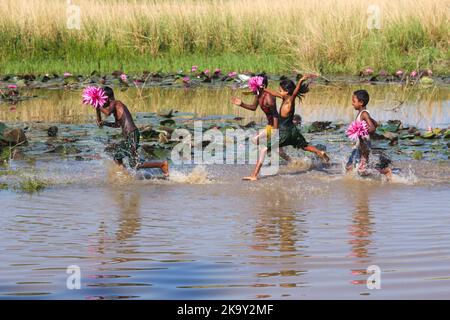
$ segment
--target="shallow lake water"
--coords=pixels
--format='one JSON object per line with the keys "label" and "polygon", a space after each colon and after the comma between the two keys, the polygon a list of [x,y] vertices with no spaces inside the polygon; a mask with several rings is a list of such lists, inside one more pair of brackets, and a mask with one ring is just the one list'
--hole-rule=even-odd
{"label": "shallow lake water", "polygon": [[[0,299],[237,299],[450,299],[450,166],[444,140],[427,149],[422,160],[411,160],[412,149],[401,141],[394,148],[381,141],[379,146],[392,157],[397,172],[390,183],[378,176],[367,178],[344,174],[343,163],[352,147],[342,134],[320,132],[305,135],[313,144],[324,144],[332,157],[331,166],[322,166],[317,159],[300,151],[287,150],[300,159],[293,164],[282,164],[278,175],[265,177],[256,183],[242,182],[241,177],[250,173],[251,165],[196,165],[173,166],[170,180],[141,180],[117,174],[115,168],[103,155],[104,141],[100,138],[118,131],[95,128],[93,110],[80,104],[80,91],[36,90],[28,93],[40,96],[14,105],[0,104],[0,120],[12,126],[28,126],[29,145],[22,158],[11,162],[10,169],[51,182],[43,191],[31,194],[10,190],[0,191]],[[180,112],[178,120],[195,118],[227,120],[240,115],[242,124],[252,120],[263,123],[262,111],[248,112],[231,105],[230,96],[241,93],[231,89],[167,89],[153,88],[140,92],[131,89],[116,93],[131,109],[139,125],[146,125],[149,114],[172,108]],[[401,119],[403,123],[424,128],[431,126],[447,127],[450,123],[449,87],[408,92],[395,85],[366,86],[371,94],[370,110],[377,120]],[[313,87],[299,110],[306,124],[317,119],[348,123],[355,115],[350,102],[351,93],[355,86]],[[45,128],[52,124],[58,124],[60,137],[77,137],[81,155],[102,155],[92,160],[79,161],[74,157],[41,152],[47,138]],[[74,265],[81,269],[81,290],[70,290],[66,288],[67,268]],[[381,289],[369,289],[367,268],[373,265],[380,267]],[[1,177],[13,181],[17,176]]]}

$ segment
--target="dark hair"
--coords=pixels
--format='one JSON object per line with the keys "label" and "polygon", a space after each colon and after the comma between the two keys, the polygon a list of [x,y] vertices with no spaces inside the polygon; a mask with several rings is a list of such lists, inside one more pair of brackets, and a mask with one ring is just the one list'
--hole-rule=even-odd
{"label": "dark hair", "polygon": [[108,86],[104,86],[103,89],[106,95],[110,100],[114,100],[115,99],[114,97],[114,93],[112,88]]}
{"label": "dark hair", "polygon": [[268,84],[268,78],[265,72],[259,74],[256,76],[259,76],[263,78],[263,84],[264,88],[267,88]]}
{"label": "dark hair", "polygon": [[[289,95],[293,94],[296,87],[295,83],[291,80],[286,78],[287,77],[282,76],[281,78],[280,85],[283,90],[287,91]],[[309,91],[309,87],[307,83],[303,82],[297,95],[297,97],[301,100],[304,95]]]}
{"label": "dark hair", "polygon": [[364,107],[368,104],[369,100],[370,100],[368,92],[365,90],[356,90],[358,91],[354,91],[353,94],[360,102],[362,102]]}

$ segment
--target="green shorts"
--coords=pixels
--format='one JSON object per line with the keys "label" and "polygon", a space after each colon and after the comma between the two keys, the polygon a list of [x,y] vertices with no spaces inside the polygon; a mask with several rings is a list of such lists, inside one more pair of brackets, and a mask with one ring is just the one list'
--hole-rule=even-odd
{"label": "green shorts", "polygon": [[292,146],[298,149],[302,149],[308,146],[308,144],[306,140],[299,130],[296,126],[292,126],[290,127],[284,127],[280,128],[279,135],[280,133],[279,140],[279,147]]}
{"label": "green shorts", "polygon": [[111,153],[115,161],[123,160],[124,158],[128,158],[129,164],[131,168],[135,168],[140,162],[138,152],[140,137],[140,133],[138,129],[136,129],[129,133],[126,138],[115,145]]}

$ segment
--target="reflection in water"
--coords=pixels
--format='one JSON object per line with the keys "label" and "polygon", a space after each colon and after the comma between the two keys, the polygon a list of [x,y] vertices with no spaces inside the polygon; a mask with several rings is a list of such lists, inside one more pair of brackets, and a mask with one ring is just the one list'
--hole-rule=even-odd
{"label": "reflection in water", "polygon": [[[258,273],[257,277],[261,279],[266,279],[264,284],[258,283],[259,286],[268,286],[275,285],[280,287],[283,292],[282,296],[290,296],[292,292],[283,290],[297,287],[303,284],[298,277],[307,271],[300,268],[304,253],[299,251],[300,248],[305,249],[304,243],[304,237],[307,233],[304,219],[302,214],[296,211],[297,201],[293,190],[283,189],[270,184],[269,189],[262,188],[256,191],[251,195],[253,201],[262,204],[259,210],[253,233],[256,244],[250,246],[254,263],[263,266],[267,271]],[[255,298],[268,298],[272,295],[266,294],[259,294]]]}
{"label": "reflection in water", "polygon": [[349,228],[349,234],[350,236],[348,242],[351,247],[351,252],[350,257],[356,258],[353,264],[364,267],[357,269],[352,269],[351,274],[359,277],[351,282],[354,284],[359,285],[365,285],[368,275],[366,269],[368,266],[372,264],[370,258],[372,254],[369,250],[372,243],[373,235],[375,231],[373,222],[372,221],[372,213],[370,207],[370,202],[369,198],[370,188],[363,183],[357,187],[349,188],[352,193],[351,197],[355,203]]}
{"label": "reflection in water", "polygon": [[[301,114],[305,123],[325,120],[350,122],[354,117],[354,111],[350,101],[352,92],[356,89],[364,88],[368,90],[371,96],[369,108],[377,120],[384,121],[391,119],[401,119],[404,123],[425,128],[429,126],[444,126],[450,123],[450,92],[449,87],[420,88],[416,87],[411,88],[398,85],[374,85],[361,84],[343,85],[331,86],[313,85],[310,92],[306,96],[297,112]],[[193,88],[188,90],[179,88],[152,88],[146,89],[141,92],[131,88],[124,91],[116,90],[116,96],[126,104],[135,115],[139,112],[157,112],[169,109],[192,113],[200,117],[215,115],[234,115],[242,117],[244,122],[251,121],[264,122],[264,115],[261,111],[253,112],[233,106],[230,101],[231,96],[235,95],[242,96],[236,89],[228,88]],[[0,120],[10,122],[25,122],[34,121],[68,123],[76,123],[95,122],[95,114],[91,107],[80,104],[81,91],[53,90],[30,90],[27,94],[40,97],[19,102],[12,113],[8,104],[4,103],[0,104]],[[243,96],[244,100],[248,100],[252,97]],[[277,85],[273,81],[272,86]]]}
{"label": "reflection in water", "polygon": [[[374,231],[371,219],[371,214],[369,206],[368,191],[365,187],[354,189],[355,208],[352,217],[352,224],[349,229],[349,232],[351,236],[349,243],[352,248],[352,252],[351,256],[359,258],[367,258],[370,256],[369,247],[372,241],[371,237]],[[359,262],[366,263],[363,259]]]}

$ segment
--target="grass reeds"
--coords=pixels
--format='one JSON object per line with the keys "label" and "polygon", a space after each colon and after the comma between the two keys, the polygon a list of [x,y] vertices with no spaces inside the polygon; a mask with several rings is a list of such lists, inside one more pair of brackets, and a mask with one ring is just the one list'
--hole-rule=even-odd
{"label": "grass reeds", "polygon": [[[286,0],[275,3],[269,0],[188,0],[184,1],[102,0],[73,0],[73,4],[80,8],[80,29],[67,29],[68,15],[73,17],[66,0],[5,0],[0,2],[0,74],[32,72],[62,72],[67,71],[87,74],[93,70],[106,72],[121,69],[127,72],[187,70],[193,65],[211,69],[217,67],[230,71],[263,71],[279,73],[295,69],[331,74],[355,74],[367,66],[392,72],[398,69],[412,70],[422,68],[431,68],[435,74],[448,74],[450,57],[449,50],[449,5],[447,0],[336,0],[306,1]],[[367,28],[368,22],[379,17],[380,29]]]}

